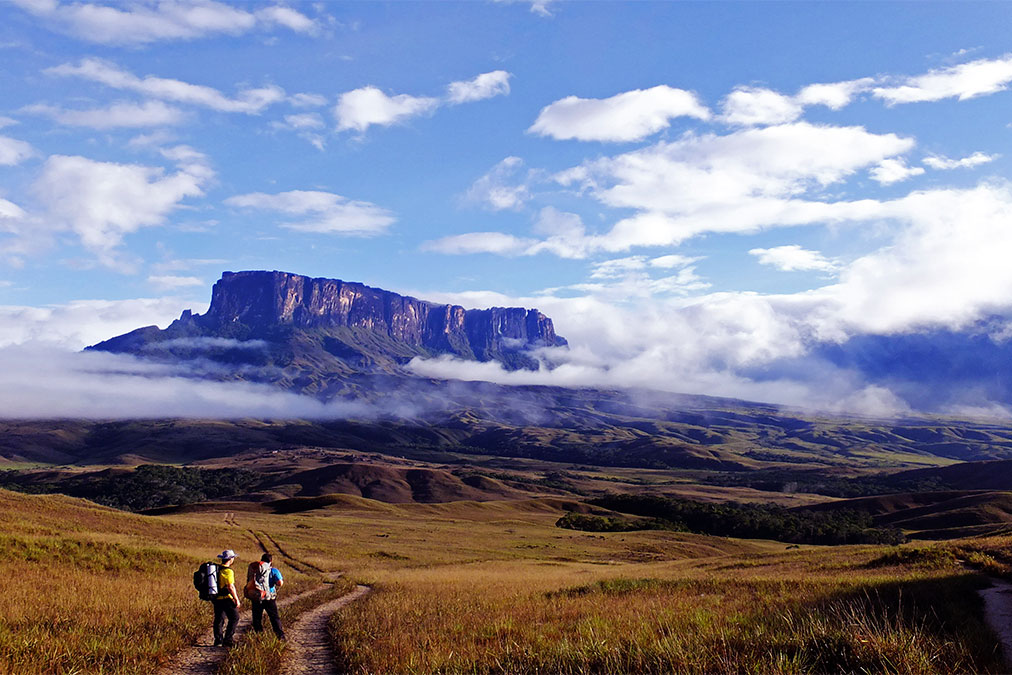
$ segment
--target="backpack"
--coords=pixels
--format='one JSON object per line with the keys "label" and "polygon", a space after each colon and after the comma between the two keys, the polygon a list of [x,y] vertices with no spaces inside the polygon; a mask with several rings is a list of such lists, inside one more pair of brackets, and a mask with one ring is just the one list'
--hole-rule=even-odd
{"label": "backpack", "polygon": [[244,589],[244,596],[252,601],[263,601],[269,594],[269,576],[271,568],[269,563],[254,561],[249,564],[247,571],[247,583]]}
{"label": "backpack", "polygon": [[193,575],[193,582],[194,586],[198,591],[200,599],[207,601],[213,600],[218,594],[218,565],[213,562],[204,562]]}

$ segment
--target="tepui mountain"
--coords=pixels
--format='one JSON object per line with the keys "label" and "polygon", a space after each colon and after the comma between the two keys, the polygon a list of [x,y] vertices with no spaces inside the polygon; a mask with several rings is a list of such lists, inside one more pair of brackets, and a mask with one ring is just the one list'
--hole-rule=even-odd
{"label": "tepui mountain", "polygon": [[347,383],[363,376],[403,376],[412,374],[404,367],[415,357],[431,358],[443,355],[481,362],[496,361],[508,370],[539,368],[539,362],[530,352],[541,347],[566,347],[567,341],[556,334],[552,320],[536,309],[513,308],[466,309],[458,305],[438,304],[357,283],[276,271],[225,272],[213,288],[210,306],[205,314],[193,314],[189,309],[167,327],[147,326],[93,345],[89,350],[131,354],[156,360],[188,363],[206,376],[264,381],[315,395],[348,394]]}

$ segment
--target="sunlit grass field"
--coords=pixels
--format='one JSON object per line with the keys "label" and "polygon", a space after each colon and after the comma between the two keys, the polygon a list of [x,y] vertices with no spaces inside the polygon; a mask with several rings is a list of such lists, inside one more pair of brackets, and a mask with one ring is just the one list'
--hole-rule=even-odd
{"label": "sunlit grass field", "polygon": [[[975,589],[986,582],[956,561],[967,555],[944,543],[954,553],[897,555],[894,547],[805,547],[668,532],[587,533],[555,528],[562,504],[557,500],[427,505],[390,505],[344,496],[325,508],[280,516],[242,506],[157,517],[132,515],[61,497],[36,497],[0,492],[0,538],[9,582],[0,596],[0,673],[129,673],[154,671],[210,625],[210,606],[197,600],[190,578],[197,565],[227,546],[240,552],[239,570],[261,553],[251,529],[272,551],[292,594],[319,582],[320,571],[344,571],[346,583],[369,583],[375,592],[334,616],[331,628],[341,667],[353,672],[861,672],[1003,672],[994,636],[984,625]],[[228,673],[272,672],[285,657],[284,648],[267,635],[236,648],[222,667]],[[998,555],[1003,544],[996,540],[977,547]]]}

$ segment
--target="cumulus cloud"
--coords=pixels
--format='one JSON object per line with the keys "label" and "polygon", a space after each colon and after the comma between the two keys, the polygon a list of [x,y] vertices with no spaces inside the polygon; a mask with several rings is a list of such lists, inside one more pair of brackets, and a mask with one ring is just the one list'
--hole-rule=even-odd
{"label": "cumulus cloud", "polygon": [[[760,261],[780,268],[831,273],[836,279],[824,286],[796,294],[725,292],[702,295],[679,287],[679,279],[656,279],[649,271],[668,262],[661,257],[629,256],[594,263],[588,282],[565,287],[581,297],[562,297],[555,288],[535,297],[508,297],[488,292],[449,294],[420,293],[421,297],[471,306],[536,306],[554,319],[557,330],[571,341],[571,349],[541,355],[557,368],[533,373],[507,373],[494,364],[478,364],[444,359],[414,362],[415,372],[432,377],[456,377],[509,383],[572,386],[636,386],[694,393],[714,394],[878,415],[926,408],[935,411],[986,410],[1008,402],[1012,384],[1002,399],[989,398],[995,363],[1007,361],[1008,336],[1012,334],[1012,268],[1006,262],[1012,246],[1012,187],[1005,183],[983,183],[971,189],[930,189],[876,204],[863,215],[891,234],[880,246],[847,263],[795,245],[751,250]],[[949,369],[935,380],[905,380],[902,371],[876,370],[875,362],[883,366],[919,334],[935,369]],[[999,345],[976,388],[971,374],[958,375],[962,364],[974,363],[981,348],[972,335],[983,332],[983,343]],[[692,270],[692,258],[670,261],[681,270]]]}
{"label": "cumulus cloud", "polygon": [[849,104],[860,93],[867,91],[876,81],[872,78],[860,78],[860,79],[830,83],[817,83],[805,86],[795,95],[794,100],[799,104],[805,106],[822,105],[834,110],[838,110]]}
{"label": "cumulus cloud", "polygon": [[303,216],[302,219],[284,223],[280,226],[295,231],[353,236],[370,236],[383,233],[396,219],[390,211],[369,202],[351,200],[331,192],[294,190],[275,194],[255,193],[234,196],[225,200],[226,204],[236,207],[280,212],[291,216]]}
{"label": "cumulus cloud", "polygon": [[11,166],[16,165],[31,157],[35,154],[34,148],[27,142],[4,136],[0,136],[0,166]]}
{"label": "cumulus cloud", "polygon": [[521,158],[510,156],[499,162],[487,173],[474,182],[465,195],[465,199],[469,202],[479,204],[492,211],[497,211],[510,209],[515,210],[520,209],[531,197],[529,185],[533,172],[524,170],[524,163]]}
{"label": "cumulus cloud", "polygon": [[743,86],[738,87],[727,96],[722,103],[721,120],[728,124],[738,126],[757,126],[782,124],[796,121],[808,106],[821,105],[837,110],[849,104],[857,94],[867,90],[875,82],[871,77],[832,83],[818,83],[805,86],[795,96],[786,95],[768,88]]}
{"label": "cumulus cloud", "polygon": [[402,123],[413,117],[430,113],[436,109],[440,102],[437,98],[412,96],[405,94],[389,96],[373,85],[342,93],[334,110],[334,114],[338,122],[338,130],[352,130],[364,133],[371,125],[387,126]]}
{"label": "cumulus cloud", "polygon": [[824,257],[820,252],[805,249],[798,245],[786,245],[772,248],[757,248],[749,250],[749,254],[757,257],[760,264],[771,266],[783,271],[812,271],[833,272],[838,269],[838,263]]}
{"label": "cumulus cloud", "polygon": [[318,22],[289,7],[277,4],[252,11],[210,0],[160,0],[156,2],[117,3],[113,4],[86,2],[63,3],[58,0],[13,0],[14,4],[42,19],[57,29],[85,41],[107,45],[143,45],[161,41],[190,40],[217,34],[240,35],[258,27],[267,28],[279,26],[301,33],[316,33]]}
{"label": "cumulus cloud", "polygon": [[0,347],[30,343],[42,344],[65,350],[78,350],[142,326],[155,325],[164,328],[185,309],[192,309],[196,312],[206,311],[207,302],[187,300],[176,297],[163,297],[113,301],[109,300],[85,300],[41,307],[21,306],[0,306]]}
{"label": "cumulus cloud", "polygon": [[972,168],[984,164],[989,163],[999,158],[997,154],[990,155],[982,152],[976,152],[966,157],[958,159],[952,159],[947,157],[936,155],[929,156],[924,158],[923,163],[932,168],[938,170],[948,170],[960,168]]}
{"label": "cumulus cloud", "polygon": [[792,98],[766,88],[740,87],[730,93],[725,99],[722,105],[722,120],[729,124],[745,126],[779,124],[795,121],[803,113],[803,106]]}
{"label": "cumulus cloud", "polygon": [[508,95],[510,91],[509,81],[511,74],[505,71],[499,70],[478,75],[473,80],[452,82],[447,88],[447,101],[456,104],[481,100],[501,95]]}
{"label": "cumulus cloud", "polygon": [[132,91],[156,99],[206,107],[217,111],[250,114],[257,114],[267,107],[286,99],[284,90],[274,85],[240,90],[234,98],[229,98],[216,89],[202,85],[196,85],[175,79],[163,78],[150,75],[139,77],[107,61],[96,58],[84,58],[77,64],[64,64],[46,69],[45,73],[56,76],[77,77],[99,83],[114,89]]}
{"label": "cumulus cloud", "polygon": [[964,100],[1005,90],[1012,81],[1012,55],[1006,55],[997,59],[982,59],[954,66],[932,70],[925,74],[904,79],[899,84],[875,87],[871,91],[873,95],[883,100],[890,106],[906,103],[936,101],[949,98]]}
{"label": "cumulus cloud", "polygon": [[869,173],[872,179],[883,185],[889,185],[898,182],[904,181],[914,176],[925,174],[925,170],[921,167],[909,167],[902,158],[890,158],[882,161],[875,167],[872,168]]}
{"label": "cumulus cloud", "polygon": [[[745,129],[724,135],[687,133],[675,141],[663,142],[625,154],[593,160],[555,175],[555,180],[565,186],[574,186],[609,207],[631,209],[637,213],[615,223],[611,230],[600,234],[589,233],[578,215],[546,207],[539,214],[531,238],[505,233],[484,232],[458,235],[427,243],[426,249],[447,253],[487,252],[508,255],[533,255],[545,251],[565,258],[584,258],[596,251],[617,252],[640,246],[669,246],[706,232],[749,232],[768,227],[862,220],[874,217],[881,205],[873,200],[831,202],[818,199],[823,188],[843,181],[862,168],[879,166],[884,160],[910,151],[915,141],[892,134],[873,134],[860,127],[833,127],[801,123]],[[496,184],[491,177],[482,187]],[[516,160],[502,169],[518,166]]]}
{"label": "cumulus cloud", "polygon": [[183,111],[159,101],[147,101],[143,103],[117,102],[103,108],[80,109],[69,109],[43,104],[30,105],[22,109],[23,112],[45,116],[65,126],[79,126],[97,129],[130,128],[157,126],[168,126],[180,124],[184,118]]}
{"label": "cumulus cloud", "polygon": [[822,188],[844,180],[860,169],[912,149],[914,141],[891,134],[873,134],[860,127],[833,127],[802,123],[747,129],[726,135],[686,135],[674,142],[663,142],[641,150],[589,162],[557,175],[562,185],[576,185],[606,205],[640,212],[617,222],[609,232],[592,237],[586,242],[592,250],[622,251],[634,246],[670,245],[707,231],[750,232],[760,228],[852,219],[875,207],[871,202],[828,202],[815,199]]}
{"label": "cumulus cloud", "polygon": [[468,81],[456,81],[447,85],[447,94],[444,98],[403,94],[389,95],[377,87],[370,85],[346,92],[339,96],[337,105],[333,109],[338,131],[353,130],[363,134],[370,126],[388,126],[405,123],[412,118],[433,113],[436,109],[446,104],[455,105],[510,94],[509,80],[511,74],[502,70],[481,74]]}
{"label": "cumulus cloud", "polygon": [[605,99],[587,99],[571,96],[556,101],[543,108],[528,132],[563,140],[627,142],[643,139],[668,127],[672,118],[685,116],[705,120],[711,115],[694,93],[660,84],[649,89],[628,91]]}
{"label": "cumulus cloud", "polygon": [[46,229],[54,231],[68,230],[77,235],[82,245],[98,257],[99,262],[108,266],[118,266],[117,249],[125,236],[141,228],[164,224],[171,213],[179,207],[185,198],[203,195],[203,186],[213,177],[213,172],[203,163],[203,156],[191,149],[181,146],[164,152],[180,164],[176,173],[168,174],[160,167],[95,161],[81,156],[54,155],[49,157],[31,187],[31,192],[44,209],[39,217]]}

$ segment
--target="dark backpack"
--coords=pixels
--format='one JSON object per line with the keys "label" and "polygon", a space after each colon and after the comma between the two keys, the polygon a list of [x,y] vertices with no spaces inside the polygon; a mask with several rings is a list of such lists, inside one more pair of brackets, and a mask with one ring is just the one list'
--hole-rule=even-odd
{"label": "dark backpack", "polygon": [[200,599],[207,601],[213,600],[218,594],[218,565],[213,562],[204,562],[193,575],[193,582],[194,586],[198,591]]}

